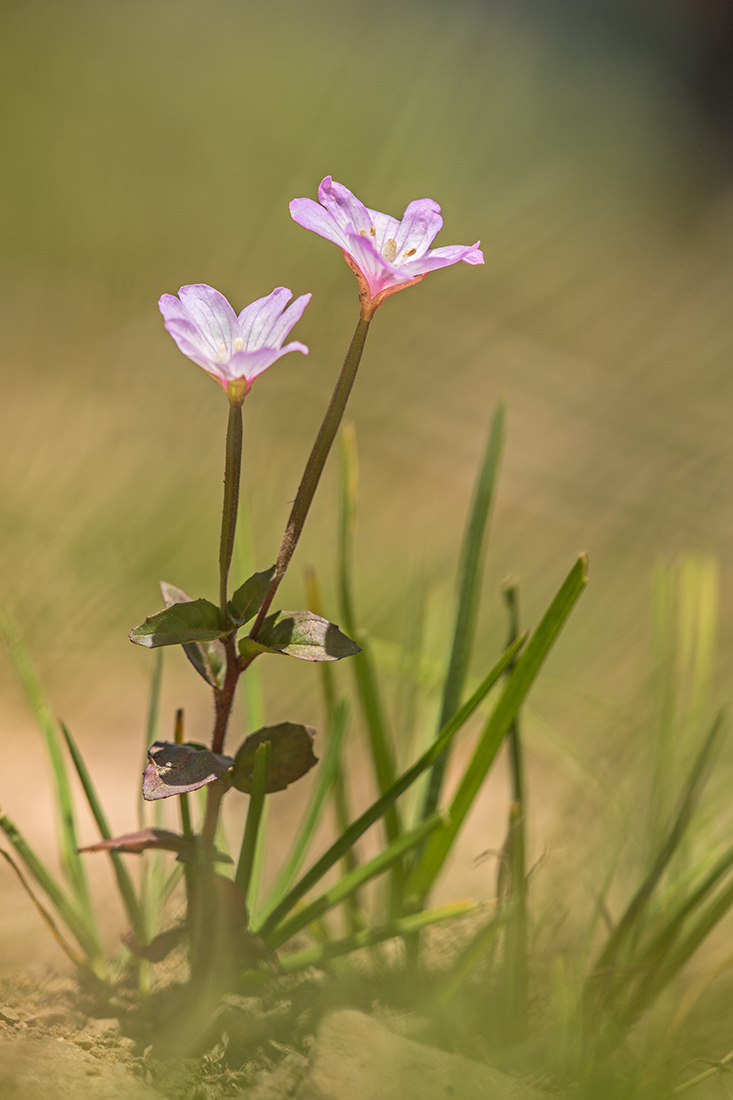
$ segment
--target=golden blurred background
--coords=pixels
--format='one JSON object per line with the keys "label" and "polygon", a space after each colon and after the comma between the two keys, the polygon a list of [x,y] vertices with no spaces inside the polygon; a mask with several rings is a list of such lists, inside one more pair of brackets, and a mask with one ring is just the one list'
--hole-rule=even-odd
{"label": "golden blurred background", "polygon": [[[417,573],[430,583],[435,657],[447,652],[454,571],[473,480],[495,401],[507,397],[509,435],[491,534],[478,653],[491,657],[506,633],[498,587],[508,572],[520,577],[524,619],[533,624],[581,549],[590,552],[591,582],[532,697],[528,724],[536,846],[552,842],[557,800],[571,806],[582,760],[613,776],[648,719],[651,577],[656,562],[689,550],[717,557],[721,571],[720,695],[729,694],[733,623],[729,581],[733,531],[733,130],[724,5],[617,3],[378,2],[209,0],[2,0],[0,7],[0,232],[1,328],[0,602],[15,614],[54,707],[75,729],[120,831],[131,828],[152,656],[128,643],[127,632],[160,606],[157,582],[164,578],[195,595],[215,596],[226,401],[217,386],[179,353],[163,328],[156,299],[188,282],[209,282],[238,309],[280,284],[314,297],[294,336],[310,346],[310,357],[286,357],[258,381],[245,406],[244,499],[251,514],[257,569],[272,563],[300,474],[357,317],[356,283],[336,248],[291,222],[286,205],[331,174],[372,207],[399,215],[410,200],[428,195],[442,204],[445,227],[436,244],[483,242],[486,266],[452,268],[389,300],[375,319],[350,409],[360,446],[361,498],[357,581],[362,622],[386,650],[403,640],[407,589]],[[0,660],[1,804],[43,848],[52,828],[43,755],[9,663]],[[302,567],[315,563],[334,619],[335,464],[332,460],[282,596],[283,607],[303,605]],[[265,667],[269,720],[320,721],[315,670],[292,661]],[[210,707],[205,688],[176,652],[166,663],[161,734],[170,737],[174,707],[186,705],[189,737],[206,737]],[[490,823],[503,820],[504,802],[488,798],[461,856],[460,889],[486,894],[471,859],[497,842]],[[34,917],[6,871],[5,945],[31,942]],[[39,932],[33,958],[58,958]]]}

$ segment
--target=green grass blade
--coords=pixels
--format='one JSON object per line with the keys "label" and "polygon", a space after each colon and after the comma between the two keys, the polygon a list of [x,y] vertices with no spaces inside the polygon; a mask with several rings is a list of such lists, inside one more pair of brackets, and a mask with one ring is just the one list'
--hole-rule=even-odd
{"label": "green grass blade", "polygon": [[[460,561],[457,606],[451,653],[444,684],[439,723],[440,730],[457,710],[466,684],[473,649],[480,597],[489,520],[505,433],[505,404],[500,400],[494,415],[483,460],[475,486],[473,500],[464,536]],[[439,804],[448,757],[447,753],[434,764],[430,777],[423,810],[424,818],[433,813]]]}
{"label": "green grass blade", "polygon": [[265,740],[256,750],[248,812],[240,854],[234,881],[246,900],[248,897],[258,833],[266,796],[266,789],[271,749],[271,743]]}
{"label": "green grass blade", "polygon": [[651,869],[632,899],[601,953],[593,971],[606,976],[612,971],[620,952],[635,929],[651,897],[654,890],[685,833],[701,790],[712,751],[722,728],[724,713],[722,710],[716,717],[689,774],[675,819]]}
{"label": "green grass blade", "polygon": [[503,912],[491,918],[474,936],[440,980],[436,994],[436,1002],[439,1007],[445,1007],[451,1003],[469,978],[481,964],[488,949],[494,942],[511,917],[511,910],[507,907]]}
{"label": "green grass blade", "polygon": [[290,853],[275,880],[262,915],[262,920],[274,909],[292,886],[306,856],[322,816],[340,766],[341,753],[348,714],[348,701],[342,698],[337,705],[325,753],[319,769],[318,779],[300,825]]}
{"label": "green grass blade", "polygon": [[79,912],[78,908],[65,892],[8,816],[0,812],[0,827],[38,885],[42,889],[57,912],[92,963],[101,960],[101,951],[98,942],[86,920],[86,915]]}
{"label": "green grass blade", "polygon": [[[344,697],[337,702],[334,670],[330,662],[320,662],[319,668],[323,706],[330,738],[335,730],[337,719],[337,709],[340,704],[347,705]],[[341,834],[345,833],[353,818],[351,811],[342,757],[340,756],[333,784],[333,796],[337,831]],[[305,583],[308,608],[316,614],[328,618],[324,613],[316,571],[310,566],[305,573]],[[354,893],[345,904],[346,918],[351,932],[355,932],[364,926],[358,895]],[[345,874],[349,873],[355,869],[358,864],[356,852],[352,846],[345,854],[342,863]]]}
{"label": "green grass blade", "polygon": [[[102,840],[112,839],[112,833],[92,780],[80,751],[67,726],[61,721],[60,726],[77,773]],[[110,858],[120,894],[129,920],[132,925],[138,922],[140,914],[138,899],[132,880],[119,853],[108,852]]]}
{"label": "green grass blade", "polygon": [[[358,630],[354,608],[352,578],[352,543],[356,524],[358,485],[358,460],[354,425],[346,424],[342,430],[342,485],[339,535],[338,576],[340,611],[346,633],[360,644],[362,650],[351,659],[350,663],[356,682],[357,694],[367,731],[373,768],[379,792],[383,795],[394,783],[397,772],[395,747],[387,724],[377,673],[368,642]],[[392,869],[388,904],[390,917],[394,918],[402,911],[405,870],[401,863],[395,863]],[[403,828],[399,808],[392,803],[384,815],[384,827],[388,843],[393,843],[402,834]]]}
{"label": "green grass blade", "polygon": [[7,613],[0,615],[0,626],[11,657],[28,702],[43,736],[52,772],[59,824],[58,835],[61,865],[78,909],[87,926],[89,938],[96,946],[96,953],[101,955],[101,944],[87,883],[84,864],[77,851],[78,846],[73,796],[56,719],[47,703],[31,659],[21,640],[15,623]]}
{"label": "green grass blade", "polygon": [[273,948],[277,948],[310,923],[318,919],[330,909],[340,904],[350,895],[387,870],[406,853],[422,843],[427,836],[443,823],[443,815],[436,814],[410,832],[406,833],[390,846],[346,876],[328,890],[300,909],[288,920],[274,929],[267,937],[268,944]]}
{"label": "green grass blade", "polygon": [[[148,762],[148,750],[157,737],[158,720],[162,682],[164,648],[158,648],[155,653],[155,658],[151,680],[151,686],[145,732],[145,740],[141,773],[145,770]],[[145,814],[145,802],[142,795],[142,784],[141,782],[138,798],[138,823],[140,829],[144,828],[146,823]]]}
{"label": "green grass blade", "polygon": [[290,973],[312,966],[320,966],[331,959],[344,956],[362,948],[374,946],[389,939],[408,937],[429,926],[448,920],[457,919],[475,912],[477,908],[474,902],[458,901],[410,915],[380,927],[362,930],[340,940],[288,955],[280,960],[280,967],[283,972]]}
{"label": "green grass blade", "polygon": [[675,977],[719,922],[730,910],[733,905],[733,882],[717,897],[712,900],[702,913],[692,929],[662,963],[649,972],[648,980],[643,982],[636,996],[624,1011],[622,1019],[626,1027],[630,1026]]}
{"label": "green grass blade", "polygon": [[371,805],[331,846],[290,891],[265,921],[259,931],[262,936],[268,935],[297,903],[345,854],[368,829],[383,816],[388,808],[426,771],[479,705],[504,672],[523,644],[523,637],[505,652],[474,693],[449,722],[439,736],[414,765],[402,774],[388,791]]}
{"label": "green grass blade", "polygon": [[[340,614],[345,632],[361,644],[361,652],[352,658],[350,662],[356,681],[358,695],[368,733],[373,766],[380,794],[384,794],[394,783],[396,772],[395,754],[384,713],[376,670],[367,642],[359,636],[354,608],[352,578],[352,546],[356,520],[358,485],[358,463],[355,432],[351,423],[342,428],[342,473],[338,568]],[[385,827],[388,839],[392,843],[401,833],[402,829],[397,808],[392,806],[385,815]]]}
{"label": "green grass blade", "polygon": [[455,840],[495,758],[503,740],[550,650],[587,582],[587,559],[582,554],[571,570],[524,650],[489,719],[449,809],[450,823],[435,833],[426,844],[406,886],[406,893],[419,901],[426,896],[442,868]]}

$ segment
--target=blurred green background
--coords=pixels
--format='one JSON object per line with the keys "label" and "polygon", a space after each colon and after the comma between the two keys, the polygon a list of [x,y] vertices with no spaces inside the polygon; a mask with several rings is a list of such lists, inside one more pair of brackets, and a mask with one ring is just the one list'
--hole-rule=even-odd
{"label": "blurred green background", "polygon": [[[196,595],[214,596],[226,403],[218,386],[179,353],[163,328],[156,299],[188,282],[209,282],[240,308],[280,284],[314,297],[294,336],[311,346],[310,357],[286,357],[257,383],[245,406],[244,498],[251,513],[257,569],[271,564],[304,463],[357,317],[356,283],[336,248],[290,221],[288,200],[315,192],[326,173],[349,186],[368,206],[399,215],[411,199],[428,196],[440,201],[446,226],[436,244],[483,242],[485,268],[456,266],[389,300],[376,318],[350,408],[359,442],[362,471],[357,590],[363,623],[376,638],[395,644],[404,640],[406,595],[416,572],[430,584],[435,657],[447,651],[450,599],[461,530],[491,413],[499,395],[509,402],[509,436],[492,530],[479,653],[493,656],[506,633],[498,587],[508,573],[519,575],[525,620],[534,623],[580,549],[590,552],[591,583],[532,697],[528,735],[536,782],[537,845],[551,835],[557,802],[578,805],[579,758],[615,777],[647,726],[651,584],[654,563],[690,549],[718,557],[722,576],[720,693],[730,692],[733,616],[730,595],[733,374],[733,205],[725,137],[691,94],[671,51],[651,49],[638,27],[676,44],[685,28],[639,0],[625,37],[586,23],[571,4],[540,21],[531,6],[427,2],[382,3],[204,0],[2,1],[0,8],[0,295],[2,603],[16,615],[56,709],[75,728],[121,830],[130,825],[151,657],[128,642],[127,631],[160,606],[157,583],[164,578]],[[5,769],[0,802],[37,837],[51,828],[43,783],[21,781],[41,759],[8,662],[0,661]],[[336,480],[333,460],[281,597],[283,607],[303,605],[302,568],[317,565],[332,616]],[[269,720],[320,721],[313,668],[277,661],[265,669]],[[175,706],[186,705],[189,736],[205,738],[211,709],[204,686],[175,653],[167,663],[162,734],[169,736]],[[464,862],[494,843],[485,831],[466,844]],[[486,808],[480,829],[504,817]]]}

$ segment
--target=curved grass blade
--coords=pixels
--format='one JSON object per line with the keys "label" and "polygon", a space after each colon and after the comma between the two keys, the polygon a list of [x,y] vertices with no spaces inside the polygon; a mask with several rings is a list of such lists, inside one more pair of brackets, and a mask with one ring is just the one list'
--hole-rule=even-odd
{"label": "curved grass blade", "polygon": [[470,698],[449,722],[439,736],[415,764],[401,775],[388,791],[373,803],[331,846],[291,890],[264,922],[258,932],[264,937],[274,930],[281,921],[305,894],[326,874],[328,870],[346,854],[366,831],[385,814],[389,808],[431,765],[471,715],[498,680],[524,643],[526,637],[522,637],[504,653]]}
{"label": "curved grass blade", "polygon": [[[473,648],[481,591],[483,568],[489,521],[497,476],[505,435],[505,404],[500,400],[494,415],[483,460],[475,486],[473,500],[464,536],[460,561],[457,606],[451,653],[443,688],[439,725],[440,730],[457,709],[466,684]],[[423,818],[435,811],[440,799],[448,757],[447,751],[433,766],[423,808]]]}
{"label": "curved grass blade", "polygon": [[435,833],[426,844],[406,886],[406,894],[420,902],[427,894],[441,870],[466,817],[481,787],[508,730],[539,672],[541,667],[587,582],[587,558],[582,554],[571,570],[524,650],[488,721],[461,782],[449,808],[450,823]]}

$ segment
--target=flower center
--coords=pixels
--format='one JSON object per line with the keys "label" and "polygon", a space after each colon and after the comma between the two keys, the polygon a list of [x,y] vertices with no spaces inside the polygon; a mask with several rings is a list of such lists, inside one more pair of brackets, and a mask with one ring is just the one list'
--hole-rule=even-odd
{"label": "flower center", "polygon": [[382,250],[382,257],[389,263],[393,263],[397,256],[397,245],[395,240],[390,238],[385,241]]}
{"label": "flower center", "polygon": [[[219,363],[224,363],[228,362],[230,355],[224,343],[221,343],[218,350],[215,361]],[[233,340],[232,348],[234,353],[243,349],[244,341],[242,337],[238,337]]]}

